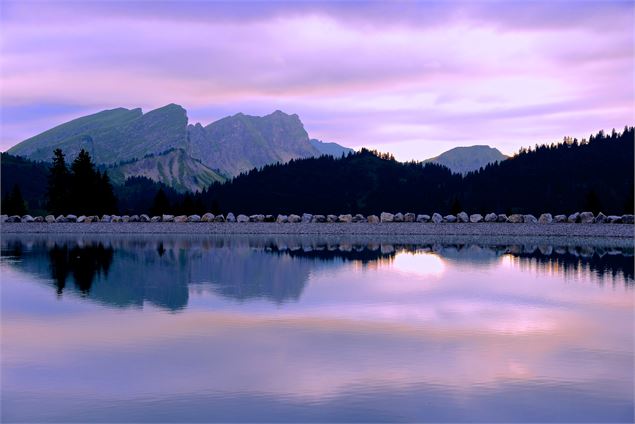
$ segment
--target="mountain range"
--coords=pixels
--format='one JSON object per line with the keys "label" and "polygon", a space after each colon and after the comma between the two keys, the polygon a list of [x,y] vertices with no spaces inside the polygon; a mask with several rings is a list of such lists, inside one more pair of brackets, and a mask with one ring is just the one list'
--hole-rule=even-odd
{"label": "mountain range", "polygon": [[70,158],[75,157],[81,149],[86,149],[97,164],[109,166],[116,181],[133,176],[144,176],[182,190],[200,190],[213,181],[222,181],[246,171],[276,162],[285,163],[292,159],[314,157],[326,154],[338,157],[353,150],[334,143],[326,143],[310,138],[297,114],[290,115],[278,110],[266,116],[252,116],[239,113],[216,121],[206,126],[189,124],[186,110],[179,105],[171,104],[145,113],[139,108],[133,109],[117,108],[78,118],[60,125],[28,139],[9,149],[7,153],[38,161],[50,161],[54,149],[59,148]]}
{"label": "mountain range", "polygon": [[[285,163],[291,160],[328,155],[337,158],[350,154],[354,150],[335,143],[310,138],[298,115],[285,113],[279,110],[264,116],[252,116],[240,113],[223,118],[208,125],[190,124],[185,109],[174,103],[145,113],[139,108],[132,109],[120,108],[106,110],[69,121],[21,142],[8,150],[9,154],[37,161],[50,161],[54,149],[61,148],[71,161],[82,148],[89,152],[95,163],[107,168],[114,183],[121,184],[129,177],[144,176],[182,191],[200,191],[213,182],[223,182],[244,172],[275,163]],[[496,161],[508,158],[496,149],[485,145],[455,148],[427,161],[444,165],[454,172],[464,174]]]}

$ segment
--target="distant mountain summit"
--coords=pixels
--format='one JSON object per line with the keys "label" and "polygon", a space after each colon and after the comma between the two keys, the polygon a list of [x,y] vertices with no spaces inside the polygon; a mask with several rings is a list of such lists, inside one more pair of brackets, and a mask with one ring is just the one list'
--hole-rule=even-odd
{"label": "distant mountain summit", "polygon": [[246,115],[241,113],[219,120],[205,127],[199,124],[188,126],[189,152],[195,158],[199,159],[209,167],[219,169],[231,176],[235,176],[242,172],[269,164],[279,162],[283,163],[296,158],[305,158],[319,155],[319,151],[309,143],[309,137],[297,114],[289,115],[279,110],[262,117]]}
{"label": "distant mountain summit", "polygon": [[350,153],[354,152],[354,150],[350,148],[344,147],[336,143],[332,142],[324,142],[320,140],[314,139],[309,139],[311,145],[316,149],[323,155],[329,155],[334,157],[339,158]]}
{"label": "distant mountain summit", "polygon": [[471,171],[475,171],[491,163],[508,159],[508,156],[501,153],[498,149],[485,145],[477,145],[466,147],[457,147],[443,153],[436,157],[422,161],[425,163],[435,163],[443,165],[447,167],[455,173],[465,174]]}
{"label": "distant mountain summit", "polygon": [[[284,163],[292,159],[313,157],[329,154],[338,156],[350,150],[334,143],[324,143],[310,139],[298,115],[290,115],[278,110],[266,116],[251,116],[240,113],[221,119],[206,126],[189,124],[186,110],[179,105],[170,104],[143,114],[141,108],[131,109],[119,108],[100,112],[72,120],[21,142],[7,151],[11,154],[39,161],[50,161],[55,148],[61,148],[69,158],[74,158],[82,148],[88,151],[96,163],[112,166],[122,164],[120,176],[143,175],[181,189],[191,189],[199,187],[208,181],[226,177],[233,177],[243,172],[277,162]],[[181,177],[171,174],[178,169],[165,167],[178,165]],[[197,170],[203,173],[200,178],[192,174]],[[179,151],[166,156],[165,152],[173,150]]]}

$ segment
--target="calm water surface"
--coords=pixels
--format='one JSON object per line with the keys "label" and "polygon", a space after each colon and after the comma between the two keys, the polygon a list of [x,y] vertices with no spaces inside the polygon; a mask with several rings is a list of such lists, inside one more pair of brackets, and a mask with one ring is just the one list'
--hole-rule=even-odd
{"label": "calm water surface", "polygon": [[290,238],[94,237],[2,236],[1,287],[2,314],[1,421],[291,421],[555,421],[632,422],[634,418],[633,307],[633,249],[551,246],[409,245],[323,242],[317,239]]}

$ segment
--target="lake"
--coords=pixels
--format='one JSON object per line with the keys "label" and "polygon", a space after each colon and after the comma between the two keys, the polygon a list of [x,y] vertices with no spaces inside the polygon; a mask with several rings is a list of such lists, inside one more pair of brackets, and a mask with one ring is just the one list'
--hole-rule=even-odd
{"label": "lake", "polygon": [[200,421],[376,421],[633,422],[634,269],[632,247],[546,245],[412,244],[370,243],[351,239],[338,242],[309,237],[187,236],[71,236],[3,235],[1,268],[2,336],[2,421],[152,421],[193,422]]}

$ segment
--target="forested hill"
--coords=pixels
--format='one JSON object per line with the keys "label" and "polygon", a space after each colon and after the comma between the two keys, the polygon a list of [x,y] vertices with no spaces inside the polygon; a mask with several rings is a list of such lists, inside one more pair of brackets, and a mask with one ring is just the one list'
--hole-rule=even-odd
{"label": "forested hill", "polygon": [[491,165],[463,177],[451,174],[447,168],[434,164],[400,163],[390,157],[365,150],[338,160],[328,157],[296,160],[284,165],[271,165],[239,176],[229,183],[212,185],[209,190],[202,193],[202,202],[207,207],[227,212],[244,213],[377,213],[383,211],[395,211],[425,213],[435,212],[450,213],[465,210],[470,212],[525,213],[569,213],[582,210],[619,214],[633,211],[634,130],[632,126],[619,133],[605,134],[601,132],[580,143],[576,140],[566,143],[538,146],[532,150],[524,149],[507,161]]}
{"label": "forested hill", "polygon": [[561,212],[580,210],[609,213],[632,213],[634,200],[634,127],[629,127],[621,133],[613,131],[610,135],[601,131],[584,143],[578,143],[576,139],[566,143],[537,146],[532,150],[523,149],[515,156],[505,161],[486,166],[481,172],[468,174],[463,180],[461,198],[465,205],[476,210],[491,208],[499,211],[508,209]]}
{"label": "forested hill", "polygon": [[283,165],[272,165],[240,175],[227,184],[215,184],[202,193],[203,203],[225,211],[234,211],[242,213],[296,213],[300,212],[321,213],[376,213],[383,210],[421,210],[425,204],[442,205],[445,209],[452,201],[452,194],[460,188],[461,176],[454,174],[447,168],[435,164],[401,163],[388,156],[363,149],[338,160],[329,156],[295,160]]}

